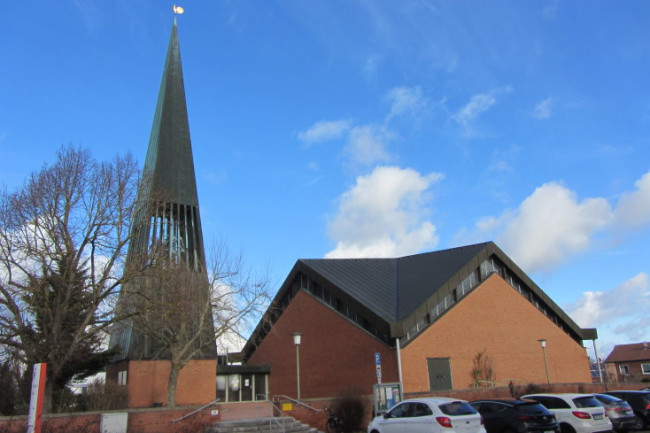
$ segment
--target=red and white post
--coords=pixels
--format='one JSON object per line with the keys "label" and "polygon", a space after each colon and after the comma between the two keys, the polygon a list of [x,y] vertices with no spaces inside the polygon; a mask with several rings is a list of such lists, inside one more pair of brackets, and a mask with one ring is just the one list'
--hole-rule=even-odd
{"label": "red and white post", "polygon": [[41,363],[39,364],[34,364],[29,411],[27,433],[41,433],[41,418],[43,405],[43,401],[46,377],[46,363]]}

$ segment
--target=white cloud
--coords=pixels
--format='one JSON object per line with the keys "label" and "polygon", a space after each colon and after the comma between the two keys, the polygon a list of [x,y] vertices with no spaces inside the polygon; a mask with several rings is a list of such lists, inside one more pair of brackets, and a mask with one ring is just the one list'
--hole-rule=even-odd
{"label": "white cloud", "polygon": [[536,118],[541,120],[550,118],[552,115],[552,107],[553,99],[550,97],[536,105],[533,111],[533,116]]}
{"label": "white cloud", "polygon": [[623,194],[618,201],[616,207],[614,216],[617,223],[626,228],[634,228],[643,226],[650,223],[650,171],[635,183],[636,189],[635,191]]}
{"label": "white cloud", "polygon": [[389,154],[386,149],[389,143],[395,138],[395,134],[383,126],[369,125],[355,127],[350,131],[348,143],[344,151],[351,161],[363,165],[371,165],[380,162],[386,162],[391,159]]}
{"label": "white cloud", "polygon": [[481,93],[473,95],[468,103],[454,114],[451,118],[454,120],[468,132],[470,132],[472,128],[472,124],[480,115],[488,110],[497,103],[497,95],[511,92],[513,89],[509,85],[486,93]]}
{"label": "white cloud", "polygon": [[422,91],[421,87],[417,86],[413,87],[400,87],[394,88],[388,93],[387,97],[391,102],[391,109],[387,117],[387,121],[394,117],[409,114],[415,116],[425,108],[427,104],[427,100]]}
{"label": "white cloud", "polygon": [[496,103],[496,98],[491,94],[477,94],[472,96],[469,102],[453,116],[454,120],[466,129],[469,129],[470,123],[474,121],[480,114],[486,111]]}
{"label": "white cloud", "polygon": [[[547,270],[563,261],[570,255],[587,249],[590,245],[591,237],[611,220],[611,210],[607,200],[600,198],[588,198],[579,202],[574,192],[556,183],[547,183],[536,189],[533,194],[526,198],[515,212],[508,212],[494,221],[499,221],[504,230],[497,236],[497,242],[512,257],[514,261],[528,272]],[[490,227],[494,230],[494,224]]]}
{"label": "white cloud", "polygon": [[551,0],[543,7],[542,11],[542,15],[545,19],[549,20],[553,20],[556,16],[558,11],[559,5],[559,0]]}
{"label": "white cloud", "polygon": [[644,338],[650,334],[650,317],[646,314],[650,307],[650,285],[648,273],[640,273],[611,290],[603,291],[586,291],[578,301],[568,305],[565,309],[570,316],[582,327],[599,327],[599,333],[607,333],[612,331],[616,334],[615,338],[619,341],[625,339],[631,342]]}
{"label": "white cloud", "polygon": [[203,177],[211,184],[216,185],[220,185],[225,183],[228,179],[228,174],[227,170],[223,169],[219,169],[215,171],[204,172]]}
{"label": "white cloud", "polygon": [[438,173],[423,175],[412,169],[389,166],[377,167],[370,175],[358,177],[355,185],[340,197],[338,213],[328,227],[329,236],[337,242],[336,248],[327,254],[327,258],[358,257],[392,257],[412,254],[422,250],[434,248],[438,242],[435,226],[427,220],[427,192],[431,186],[443,177]]}
{"label": "white cloud", "polygon": [[85,23],[87,30],[91,34],[100,28],[103,20],[102,13],[99,7],[100,3],[90,0],[74,0],[73,3],[80,13]]}
{"label": "white cloud", "polygon": [[601,233],[605,234],[636,229],[650,225],[650,171],[635,182],[636,190],[622,194],[613,211],[609,202],[604,198],[587,198],[580,201],[575,192],[555,182],[547,183],[539,187],[519,205],[518,209],[508,209],[499,216],[490,216],[483,218],[476,223],[473,232],[466,234],[461,232],[459,236],[460,241],[482,241],[486,239],[494,239],[516,263],[528,272],[548,270],[560,264],[572,255],[585,251],[592,245],[594,237]]}
{"label": "white cloud", "polygon": [[336,121],[319,121],[307,130],[298,133],[298,138],[306,144],[310,144],[340,138],[350,129],[350,120],[338,120]]}
{"label": "white cloud", "polygon": [[373,78],[376,76],[382,59],[379,55],[374,54],[367,57],[362,68],[363,73],[367,76]]}

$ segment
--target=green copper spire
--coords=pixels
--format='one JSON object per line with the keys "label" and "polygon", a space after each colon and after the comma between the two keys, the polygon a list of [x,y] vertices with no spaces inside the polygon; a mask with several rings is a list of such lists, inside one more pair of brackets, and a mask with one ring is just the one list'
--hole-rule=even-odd
{"label": "green copper spire", "polygon": [[151,190],[159,194],[164,192],[167,200],[187,205],[198,206],[198,198],[192,152],[184,86],[177,26],[175,17],[170,38],[157,104],[144,169],[145,176],[151,176]]}
{"label": "green copper spire", "polygon": [[205,271],[205,259],[196,183],[182,70],[176,18],[174,18],[153,124],[143,171],[143,180],[138,199],[138,207],[134,221],[134,232],[129,251],[130,260],[142,259],[154,250],[160,255],[162,243],[171,261],[177,263],[184,262],[191,268],[197,271]]}
{"label": "green copper spire", "polygon": [[[119,312],[138,316],[148,306],[138,304],[144,298],[156,299],[167,296],[157,284],[157,269],[187,269],[192,275],[192,287],[199,292],[186,293],[186,298],[206,299],[208,286],[196,183],[182,70],[176,18],[174,19],[143,172],[143,176],[131,230],[131,238],[126,263],[127,269],[146,268],[146,272],[134,282],[127,283],[123,288],[117,307]],[[167,359],[169,352],[139,328],[136,319],[119,323],[111,332],[110,346],[120,352],[116,359]],[[201,337],[195,342],[202,348],[198,358],[216,358],[216,350],[212,319],[200,323],[194,314],[188,314],[176,325],[181,329],[202,329]]]}

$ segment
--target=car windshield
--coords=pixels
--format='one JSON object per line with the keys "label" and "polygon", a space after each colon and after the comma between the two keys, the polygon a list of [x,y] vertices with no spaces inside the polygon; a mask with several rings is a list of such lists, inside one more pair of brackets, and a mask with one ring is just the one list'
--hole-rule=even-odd
{"label": "car windshield", "polygon": [[457,401],[439,405],[440,410],[446,415],[453,416],[457,416],[474,414],[478,413],[471,405],[466,402]]}
{"label": "car windshield", "polygon": [[542,405],[538,403],[529,403],[527,404],[522,404],[517,406],[520,411],[526,414],[530,415],[534,414],[545,413],[543,414],[549,413],[547,409]]}
{"label": "car windshield", "polygon": [[583,397],[578,397],[573,399],[573,401],[578,408],[603,407],[602,406],[594,396],[587,396]]}

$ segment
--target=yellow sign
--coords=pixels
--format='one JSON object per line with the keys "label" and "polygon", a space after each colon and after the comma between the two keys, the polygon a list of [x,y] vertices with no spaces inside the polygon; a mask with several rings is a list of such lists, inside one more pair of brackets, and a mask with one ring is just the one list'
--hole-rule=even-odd
{"label": "yellow sign", "polygon": [[293,410],[293,406],[292,403],[283,403],[282,406],[282,411],[291,411]]}

